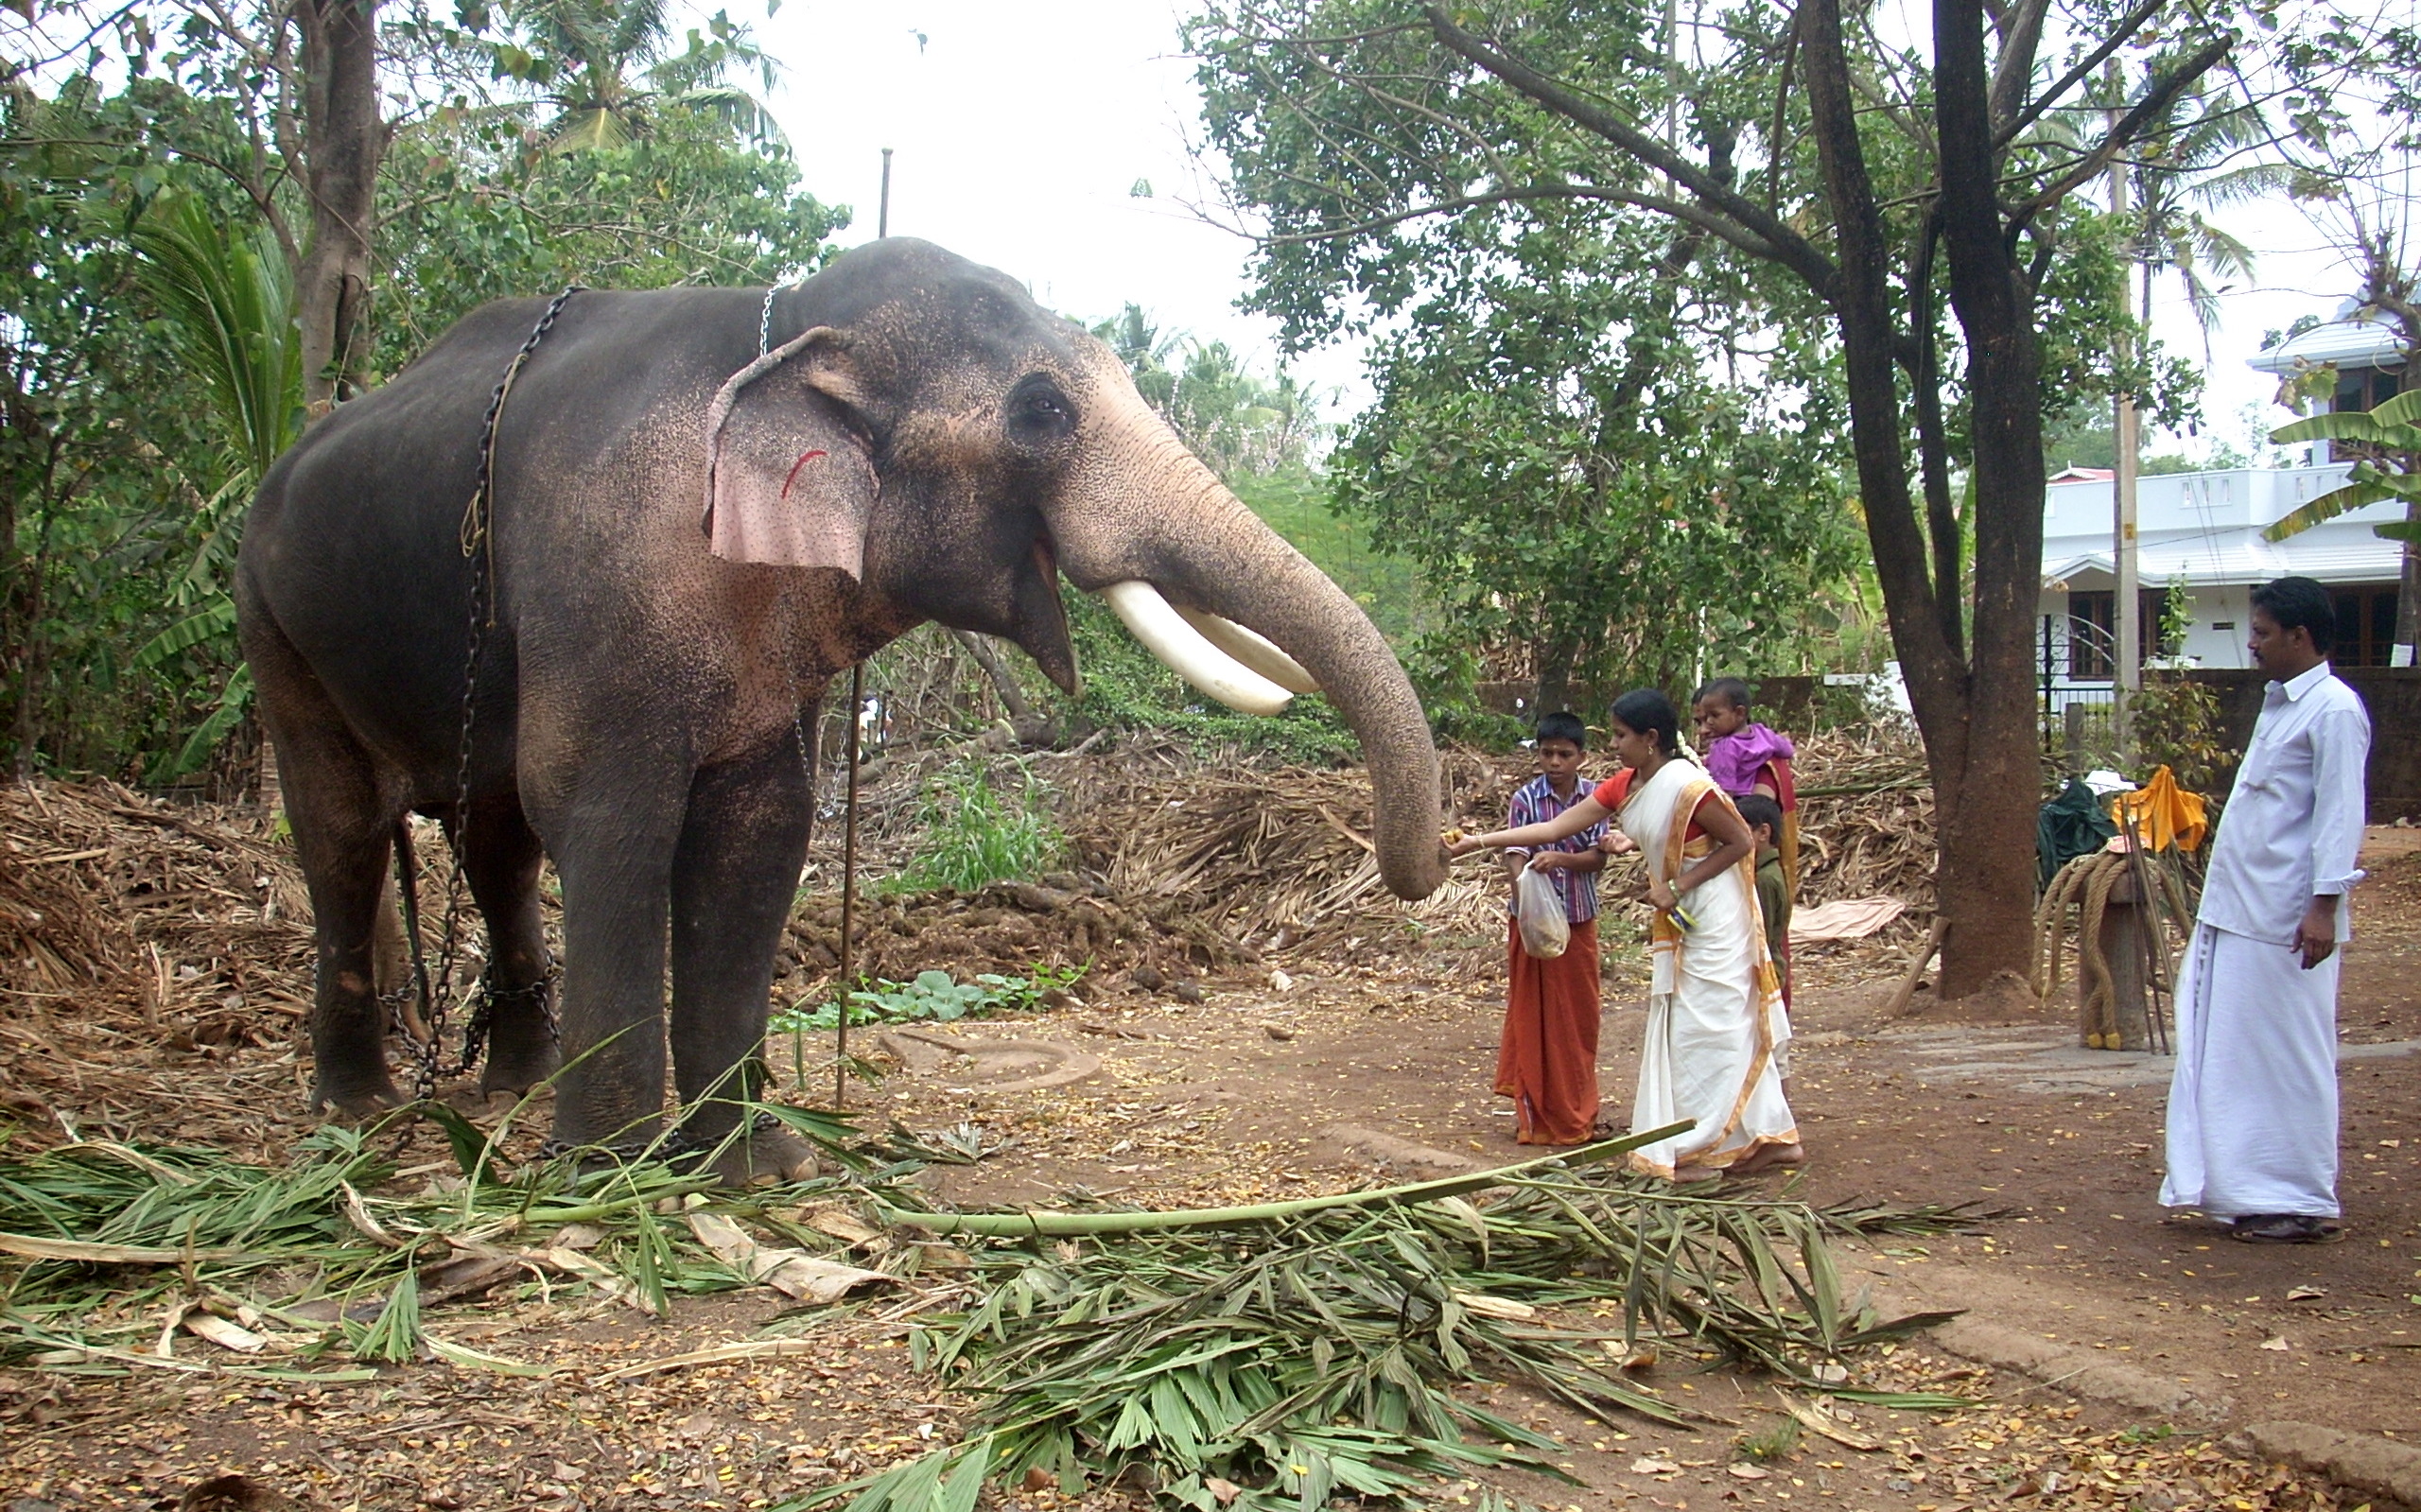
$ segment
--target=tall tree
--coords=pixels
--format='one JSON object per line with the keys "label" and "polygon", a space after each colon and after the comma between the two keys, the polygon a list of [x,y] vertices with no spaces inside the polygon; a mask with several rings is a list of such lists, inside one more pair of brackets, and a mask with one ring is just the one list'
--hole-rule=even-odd
{"label": "tall tree", "polygon": [[[2056,40],[2051,0],[1934,0],[1928,57],[1882,43],[1869,15],[1829,0],[1745,0],[1705,26],[1706,50],[1683,58],[1636,9],[1508,0],[1488,9],[1367,0],[1269,0],[1210,9],[1196,24],[1212,145],[1228,157],[1238,198],[1267,218],[1261,300],[1309,337],[1339,292],[1390,309],[1420,280],[1413,223],[1534,201],[1576,202],[1659,216],[1700,231],[1787,284],[1770,307],[1813,306],[1838,344],[1860,502],[1892,634],[1934,779],[1940,833],[1937,894],[1949,929],[1942,989],[1957,998],[2027,964],[2038,769],[2032,661],[2043,504],[2042,409],[2047,369],[2090,380],[2095,361],[2077,327],[2126,319],[2109,228],[2067,200],[2169,113],[2179,96],[2230,52],[2234,38],[2211,23],[2147,0],[2117,15],[2071,15]],[[2142,99],[2104,130],[2070,143],[2035,129],[2121,47],[2140,47],[2157,25],[2167,60]],[[1730,180],[1716,159],[1738,152],[1744,170]],[[1966,509],[1952,487],[1955,467],[1967,472]],[[1659,121],[1689,120],[1691,145]]]}
{"label": "tall tree", "polygon": [[1442,689],[1474,673],[1479,652],[1497,666],[1527,667],[1541,707],[1566,707],[1574,681],[1620,678],[1681,690],[1699,669],[1755,669],[1796,654],[1799,613],[1855,568],[1855,530],[1833,389],[1803,370],[1826,358],[1806,340],[1768,342],[1737,380],[1722,376],[1732,304],[1714,290],[1727,270],[1705,269],[1702,288],[1683,293],[1705,237],[1642,219],[1601,229],[1545,209],[1537,227],[1507,244],[1477,237],[1460,268],[1379,343],[1370,370],[1379,393],[1332,463],[1339,507],[1369,526],[1374,546],[1417,561],[1446,618],[1420,648],[1423,682]]}

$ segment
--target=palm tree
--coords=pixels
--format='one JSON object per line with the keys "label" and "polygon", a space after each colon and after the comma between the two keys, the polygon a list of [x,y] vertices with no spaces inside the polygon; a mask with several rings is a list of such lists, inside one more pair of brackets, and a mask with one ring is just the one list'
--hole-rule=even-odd
{"label": "palm tree", "polygon": [[737,135],[759,147],[777,146],[783,135],[758,97],[725,81],[735,69],[755,66],[768,90],[775,81],[775,64],[742,27],[718,11],[704,32],[691,28],[686,50],[672,55],[667,0],[527,0],[514,14],[530,45],[507,55],[507,66],[546,88],[540,99],[555,113],[543,129],[551,151],[581,151],[618,147],[649,134],[661,112],[671,108],[717,118]]}
{"label": "palm tree", "polygon": [[2207,344],[2220,314],[2215,279],[2248,279],[2255,269],[2253,250],[2203,214],[2282,194],[2290,188],[2294,170],[2274,161],[2228,165],[2232,160],[2268,145],[2273,134],[2256,104],[2216,101],[2199,86],[2160,129],[2141,141],[2128,172],[2137,220],[2134,256],[2140,269],[2140,318],[2150,322],[2154,281],[2164,269],[2177,272]]}

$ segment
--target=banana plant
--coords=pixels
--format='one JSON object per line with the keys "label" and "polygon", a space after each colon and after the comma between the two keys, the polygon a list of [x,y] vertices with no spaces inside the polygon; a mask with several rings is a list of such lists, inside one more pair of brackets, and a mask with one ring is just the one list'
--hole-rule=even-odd
{"label": "banana plant", "polygon": [[2275,543],[2357,509],[2399,499],[2406,504],[2406,518],[2374,526],[2377,536],[2405,543],[2408,552],[2421,546],[2421,388],[2397,393],[2369,411],[2341,411],[2310,417],[2273,431],[2271,440],[2281,444],[2323,440],[2360,443],[2377,454],[2358,461],[2346,484],[2304,504],[2265,530],[2264,538]]}

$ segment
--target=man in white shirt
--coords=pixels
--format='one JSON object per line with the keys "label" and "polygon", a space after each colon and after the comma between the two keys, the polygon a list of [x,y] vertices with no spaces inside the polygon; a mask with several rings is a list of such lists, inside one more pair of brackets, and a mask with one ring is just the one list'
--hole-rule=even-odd
{"label": "man in white shirt", "polygon": [[2318,1243],[2337,1236],[2338,1102],[2335,1017],[2341,943],[2349,937],[2346,893],[2364,874],[2356,866],[2365,813],[2364,771],[2371,727],[2362,704],[2327,664],[2335,631],[2334,602],[2319,582],[2290,576],[2253,590],[2250,651],[2269,681],[2263,706],[2221,819],[2198,917],[2176,997],[2178,1055],[2168,1104],[2164,1206],[2197,1208],[2230,1222],[2232,1238],[2254,1243]]}

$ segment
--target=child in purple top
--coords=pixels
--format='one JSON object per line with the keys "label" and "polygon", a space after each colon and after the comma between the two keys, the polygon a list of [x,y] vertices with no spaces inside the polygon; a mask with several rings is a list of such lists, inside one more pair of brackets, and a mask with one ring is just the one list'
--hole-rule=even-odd
{"label": "child in purple top", "polygon": [[1796,755],[1792,741],[1761,722],[1751,722],[1750,688],[1741,678],[1719,678],[1699,688],[1694,698],[1695,721],[1703,744],[1703,767],[1717,786],[1736,799],[1760,791],[1781,802],[1786,793],[1785,782],[1774,769],[1779,763],[1784,771]]}

